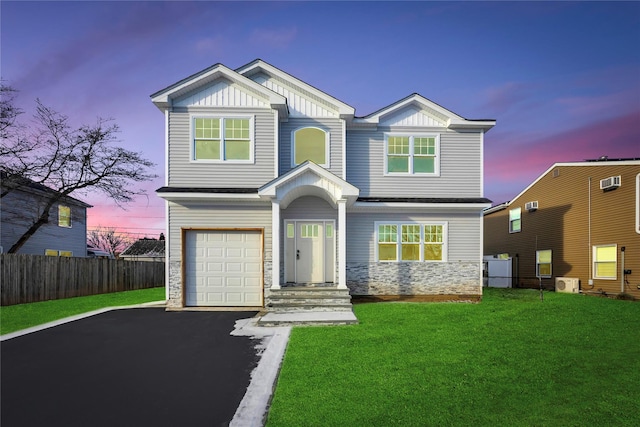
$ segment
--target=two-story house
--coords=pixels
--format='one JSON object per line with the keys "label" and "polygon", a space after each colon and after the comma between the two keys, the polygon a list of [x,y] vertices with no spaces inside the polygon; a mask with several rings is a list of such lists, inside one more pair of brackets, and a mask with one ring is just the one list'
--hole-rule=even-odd
{"label": "two-story house", "polygon": [[483,195],[483,135],[495,125],[495,120],[468,120],[415,93],[364,117],[356,117],[354,108],[260,59],[234,70],[218,63],[151,95],[152,101],[165,115],[166,185],[156,191],[166,202],[167,218],[168,306],[246,306],[274,308],[286,305],[284,291],[293,287],[309,290],[327,288],[356,297],[478,300],[482,293],[482,211],[491,204]]}
{"label": "two-story house", "polygon": [[512,200],[486,210],[484,216],[484,252],[487,258],[504,257],[511,266],[510,285],[518,287],[542,287],[565,292],[613,295],[625,294],[640,298],[640,159],[608,159],[604,157],[594,161],[555,163]]}
{"label": "two-story house", "polygon": [[[92,206],[71,196],[65,196],[52,206],[49,216],[49,221],[41,226],[16,253],[38,255],[87,257],[87,208]],[[41,214],[44,207],[51,198],[56,196],[55,191],[45,186],[24,178],[16,179],[6,179],[5,174],[0,174],[0,187],[5,194],[0,201],[0,253],[9,251],[22,235],[28,230]]]}

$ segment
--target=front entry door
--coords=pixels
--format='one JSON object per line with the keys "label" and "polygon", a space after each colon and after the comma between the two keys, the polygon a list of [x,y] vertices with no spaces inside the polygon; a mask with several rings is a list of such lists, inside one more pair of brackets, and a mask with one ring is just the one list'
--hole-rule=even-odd
{"label": "front entry door", "polygon": [[290,283],[333,283],[335,275],[335,241],[334,230],[335,224],[334,220],[285,220],[285,227],[285,282]]}
{"label": "front entry door", "polygon": [[317,283],[324,282],[324,227],[322,222],[301,222],[296,222],[295,270],[297,283]]}

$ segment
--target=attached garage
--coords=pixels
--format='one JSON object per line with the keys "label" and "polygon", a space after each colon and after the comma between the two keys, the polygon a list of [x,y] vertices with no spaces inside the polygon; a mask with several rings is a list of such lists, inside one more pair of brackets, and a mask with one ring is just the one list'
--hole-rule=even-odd
{"label": "attached garage", "polygon": [[230,306],[235,307],[246,306],[255,307],[263,305],[263,237],[262,230],[232,230],[185,230],[183,236],[184,248],[185,306]]}

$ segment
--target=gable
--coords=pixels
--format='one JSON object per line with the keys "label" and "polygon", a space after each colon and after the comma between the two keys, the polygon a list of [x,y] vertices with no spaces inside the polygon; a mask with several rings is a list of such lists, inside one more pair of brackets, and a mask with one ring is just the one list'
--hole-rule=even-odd
{"label": "gable", "polygon": [[339,118],[352,118],[355,112],[354,108],[273,66],[261,60],[257,60],[235,70],[240,74],[260,85],[286,98],[290,117]]}
{"label": "gable", "polygon": [[420,108],[419,106],[411,105],[381,118],[379,125],[384,126],[409,126],[432,127],[447,127],[447,118],[430,109],[424,108]]}
{"label": "gable", "polygon": [[197,106],[208,107],[256,107],[269,108],[268,100],[253,93],[226,79],[222,78],[214,82],[203,88],[199,88],[196,92],[192,92],[179,98],[174,101],[174,106],[183,107]]}

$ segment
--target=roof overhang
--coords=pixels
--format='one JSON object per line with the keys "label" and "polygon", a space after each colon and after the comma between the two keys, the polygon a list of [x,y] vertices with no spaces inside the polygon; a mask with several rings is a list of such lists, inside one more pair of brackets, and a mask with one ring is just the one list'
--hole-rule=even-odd
{"label": "roof overhang", "polygon": [[445,123],[445,127],[451,129],[480,129],[486,132],[496,124],[496,120],[486,119],[467,119],[416,93],[411,95],[362,118],[355,118],[352,123],[357,126],[376,125],[380,124],[384,119],[409,106],[414,106],[437,119]]}
{"label": "roof overhang", "polygon": [[355,108],[335,98],[307,83],[287,73],[260,59],[257,59],[235,70],[237,73],[248,77],[257,73],[263,72],[271,76],[276,76],[301,92],[305,92],[317,99],[330,106],[337,111],[340,118],[347,119],[352,119],[355,113]]}
{"label": "roof overhang", "polygon": [[285,97],[251,80],[221,64],[216,64],[210,67],[184,79],[174,84],[151,95],[152,101],[160,110],[165,110],[171,107],[174,100],[222,78],[226,79],[263,98],[273,108],[286,115],[287,109],[287,102]]}
{"label": "roof overhang", "polygon": [[257,189],[245,188],[209,188],[177,187],[162,187],[155,191],[159,197],[165,200],[178,203],[192,201],[206,201],[229,202],[264,202],[257,194]]}
{"label": "roof overhang", "polygon": [[312,162],[307,161],[279,177],[266,184],[257,191],[260,198],[279,202],[281,208],[285,209],[295,199],[306,196],[313,196],[322,198],[335,208],[339,200],[345,200],[348,206],[354,204],[359,194],[359,189],[351,184]]}

